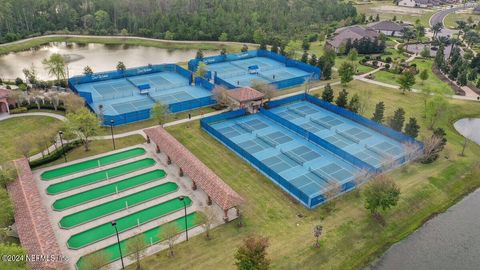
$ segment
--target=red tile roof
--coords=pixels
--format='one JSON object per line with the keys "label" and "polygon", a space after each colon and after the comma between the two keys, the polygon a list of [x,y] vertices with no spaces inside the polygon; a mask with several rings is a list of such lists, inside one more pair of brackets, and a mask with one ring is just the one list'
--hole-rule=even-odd
{"label": "red tile roof", "polygon": [[242,88],[238,88],[231,90],[227,90],[227,95],[236,100],[240,102],[244,102],[249,101],[262,99],[264,96],[264,94],[252,88],[248,87],[244,87]]}
{"label": "red tile roof", "polygon": [[[27,250],[27,254],[34,255],[52,255],[57,256],[62,255],[45,207],[42,202],[38,188],[34,181],[33,175],[27,159],[24,158],[14,161],[18,174],[18,179],[12,183],[8,185],[8,190],[14,205],[14,213],[15,222],[21,245]],[[60,261],[46,261],[39,260],[35,261],[30,261],[29,265],[31,269],[67,269],[66,264]]]}
{"label": "red tile roof", "polygon": [[182,169],[185,174],[189,176],[191,180],[195,182],[200,188],[208,194],[213,201],[223,209],[227,210],[242,203],[244,199],[229,186],[218,176],[171,135],[164,129],[160,127],[144,129],[145,134],[159,147],[161,151],[165,153],[178,166]]}

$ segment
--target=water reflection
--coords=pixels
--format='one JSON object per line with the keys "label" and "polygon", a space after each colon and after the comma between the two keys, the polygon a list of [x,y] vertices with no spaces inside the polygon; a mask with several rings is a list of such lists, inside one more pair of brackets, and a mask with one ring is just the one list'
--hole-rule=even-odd
{"label": "water reflection", "polygon": [[[17,77],[24,78],[22,69],[29,68],[33,63],[40,79],[51,79],[41,63],[43,59],[47,58],[54,53],[59,53],[67,57],[69,73],[71,75],[78,75],[82,73],[85,66],[90,66],[96,72],[114,70],[119,60],[124,62],[127,67],[143,66],[149,64],[155,64],[185,62],[195,57],[197,50],[179,49],[165,49],[124,44],[113,44],[107,45],[92,43],[79,43],[53,42],[47,45],[34,47],[29,50],[0,56],[0,78],[9,79],[13,79]],[[205,56],[215,55],[219,53],[218,51],[204,51]]]}

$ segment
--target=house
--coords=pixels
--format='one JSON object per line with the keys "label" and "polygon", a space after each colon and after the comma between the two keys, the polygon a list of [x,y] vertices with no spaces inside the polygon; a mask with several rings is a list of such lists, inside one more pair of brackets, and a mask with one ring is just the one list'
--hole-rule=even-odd
{"label": "house", "polygon": [[7,99],[9,94],[11,91],[12,90],[4,89],[0,89],[0,114],[3,113],[10,113],[9,108],[9,104]]}
{"label": "house", "polygon": [[336,53],[340,53],[340,48],[346,44],[348,40],[355,41],[363,38],[374,39],[379,38],[379,33],[371,28],[354,25],[355,26],[350,26],[337,29],[332,37],[326,41],[326,46],[333,49]]}
{"label": "house", "polygon": [[382,33],[387,36],[395,36],[397,37],[402,36],[402,32],[404,28],[406,28],[411,27],[411,26],[407,24],[390,21],[382,21],[378,22],[375,22],[368,25],[368,27],[378,32],[378,33]]}
{"label": "house", "polygon": [[248,87],[244,87],[242,88],[238,88],[231,90],[227,90],[227,96],[233,105],[232,107],[237,108],[246,109],[250,113],[256,113],[263,103],[264,94],[252,88]]}
{"label": "house", "polygon": [[417,7],[426,8],[439,6],[444,5],[450,5],[460,3],[462,2],[459,0],[398,0],[397,3],[398,6],[411,7]]}

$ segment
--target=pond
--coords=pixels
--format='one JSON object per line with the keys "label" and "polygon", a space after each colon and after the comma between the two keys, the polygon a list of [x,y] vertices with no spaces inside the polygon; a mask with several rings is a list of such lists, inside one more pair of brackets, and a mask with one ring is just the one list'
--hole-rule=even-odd
{"label": "pond", "polygon": [[[450,208],[445,212],[426,222],[422,227],[402,241],[394,245],[377,261],[364,270],[402,270],[406,269],[427,270],[441,270],[460,269],[464,270],[475,269],[479,269],[480,261],[480,231],[477,226],[480,222],[480,188]],[[480,118],[474,119],[461,119],[454,124],[455,128],[463,135],[480,144]]]}
{"label": "pond", "polygon": [[[197,50],[189,49],[166,49],[162,48],[128,45],[108,45],[93,43],[82,44],[78,43],[54,42],[45,45],[36,47],[26,51],[18,52],[0,56],[0,78],[7,79],[24,78],[22,70],[29,67],[33,64],[36,70],[38,79],[52,79],[44,69],[42,64],[42,60],[55,53],[61,54],[67,59],[68,65],[69,76],[82,74],[85,66],[90,66],[94,72],[109,71],[114,69],[119,61],[123,61],[127,67],[144,66],[150,64],[155,64],[185,62],[195,57]],[[219,51],[212,50],[204,51],[204,56],[209,56],[219,54]]]}

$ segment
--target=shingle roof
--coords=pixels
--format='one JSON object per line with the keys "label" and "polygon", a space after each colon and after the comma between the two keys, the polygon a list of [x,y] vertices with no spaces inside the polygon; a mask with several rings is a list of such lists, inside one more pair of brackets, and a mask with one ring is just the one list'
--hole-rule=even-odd
{"label": "shingle roof", "polygon": [[334,36],[328,40],[329,44],[335,47],[338,47],[344,43],[349,39],[353,40],[352,41],[360,39],[365,37],[370,38],[377,38],[379,35],[376,31],[370,28],[364,28],[360,26],[356,25],[352,26],[351,26],[338,29],[335,31],[335,36]]}
{"label": "shingle roof", "polygon": [[378,31],[401,31],[405,28],[410,26],[409,25],[395,22],[391,21],[379,21],[381,22],[377,22],[367,25],[371,28]]}
{"label": "shingle roof", "polygon": [[241,88],[237,88],[232,90],[228,90],[227,93],[228,96],[240,102],[244,102],[249,101],[261,99],[264,97],[264,94],[252,88],[248,87],[245,87]]}
{"label": "shingle roof", "polygon": [[150,139],[152,141],[178,166],[182,169],[184,173],[204,191],[208,194],[213,201],[223,209],[227,210],[242,203],[244,199],[229,186],[218,176],[171,135],[166,130],[161,127],[155,127],[153,128],[145,129],[144,131]]}

